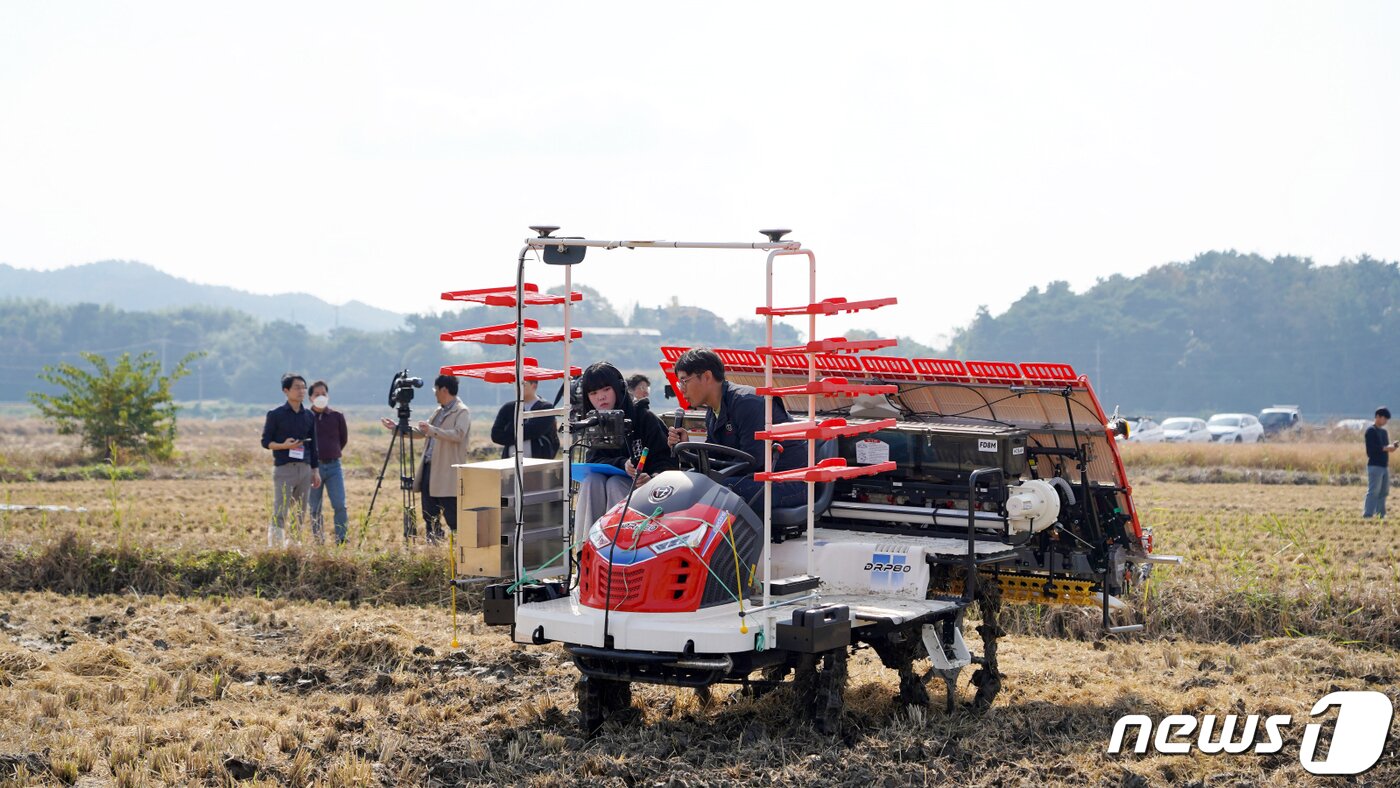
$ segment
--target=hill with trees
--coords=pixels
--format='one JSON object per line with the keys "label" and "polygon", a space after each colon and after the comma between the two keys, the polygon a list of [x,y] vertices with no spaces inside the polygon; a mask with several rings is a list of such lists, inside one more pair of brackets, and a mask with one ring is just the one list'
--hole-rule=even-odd
{"label": "hill with trees", "polygon": [[1298,404],[1306,416],[1370,414],[1380,403],[1400,401],[1400,266],[1366,257],[1323,267],[1301,257],[1268,258],[1232,252],[1207,252],[1189,262],[1160,265],[1137,277],[1112,276],[1077,295],[1063,281],[1032,289],[998,317],[982,309],[970,325],[954,334],[950,353],[964,359],[1067,362],[1091,377],[1106,409],[1120,404],[1125,413],[1200,414],[1222,411],[1254,412],[1273,403]]}
{"label": "hill with trees", "polygon": [[111,305],[127,310],[149,311],[199,306],[243,312],[261,320],[283,320],[304,325],[314,332],[323,333],[337,327],[376,331],[391,330],[404,326],[404,315],[355,301],[336,305],[305,293],[257,294],[223,286],[201,284],[173,276],[141,262],[110,260],[45,271],[25,269],[0,264],[0,292],[65,305],[84,304]]}
{"label": "hill with trees", "polygon": [[[1302,258],[1210,252],[1189,262],[1161,265],[1137,277],[1112,276],[1077,294],[1063,281],[1032,289],[996,317],[984,309],[941,350],[903,339],[893,354],[991,360],[1068,362],[1092,378],[1106,408],[1147,415],[1200,414],[1226,410],[1253,411],[1276,402],[1299,404],[1307,417],[1369,414],[1379,403],[1400,404],[1400,266],[1366,257],[1324,267]],[[23,401],[31,391],[47,391],[37,374],[44,365],[79,361],[80,350],[114,357],[122,352],[153,351],[169,367],[188,352],[205,352],[174,387],[175,399],[267,403],[280,397],[277,381],[287,369],[329,380],[336,403],[382,403],[391,375],[400,368],[430,379],[443,364],[508,359],[509,348],[437,341],[443,331],[504,322],[502,311],[479,307],[405,317],[402,329],[370,331],[341,326],[320,334],[286,320],[264,320],[240,311],[202,306],[139,312],[89,303],[60,304],[30,298],[0,302],[0,401]],[[575,312],[575,325],[593,328],[576,347],[575,364],[606,358],[628,372],[658,373],[660,344],[752,347],[763,343],[763,324],[756,320],[729,321],[705,309],[678,303],[636,307],[625,317],[597,292],[583,287],[586,296]],[[506,389],[468,381],[463,396],[471,405],[501,402]],[[562,363],[559,345],[533,345],[529,352],[547,366]],[[560,309],[531,308],[529,314],[544,326],[563,324]],[[779,325],[776,342],[793,345],[801,339],[793,328]]]}
{"label": "hill with trees", "polygon": [[[474,306],[439,314],[409,315],[402,330],[372,332],[341,327],[319,335],[301,325],[279,320],[265,322],[237,311],[198,307],[146,312],[90,304],[58,305],[43,300],[0,300],[0,370],[0,401],[23,401],[31,391],[52,392],[37,376],[44,365],[79,362],[84,350],[113,358],[121,353],[151,351],[171,365],[188,352],[203,351],[206,355],[190,364],[190,375],[174,384],[175,399],[267,403],[280,397],[278,381],[287,370],[330,381],[334,401],[344,404],[374,404],[384,401],[392,373],[403,368],[430,381],[442,365],[511,358],[511,348],[438,341],[444,331],[499,323],[507,316],[500,310]],[[708,310],[676,304],[634,311],[630,325],[601,294],[584,286],[585,298],[574,311],[574,325],[610,329],[653,329],[649,334],[605,331],[590,334],[574,346],[576,366],[606,358],[627,372],[641,371],[658,379],[661,339],[655,332],[664,328],[665,343],[741,347],[763,344],[763,325],[755,320],[726,321]],[[464,379],[463,398],[472,405],[500,402],[506,389]],[[547,367],[562,365],[562,349],[556,344],[530,346],[529,353]],[[563,325],[560,308],[532,308],[528,315],[544,326]],[[776,340],[787,345],[799,341],[795,330],[779,325]]]}

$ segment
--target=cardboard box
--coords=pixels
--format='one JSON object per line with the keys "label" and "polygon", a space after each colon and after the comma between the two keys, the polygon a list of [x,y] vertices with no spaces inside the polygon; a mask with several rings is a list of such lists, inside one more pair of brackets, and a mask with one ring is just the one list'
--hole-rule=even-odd
{"label": "cardboard box", "polygon": [[[505,577],[514,575],[515,494],[514,459],[505,459],[458,465],[458,547],[453,557],[455,574],[460,577]],[[565,517],[568,495],[563,483],[563,462],[559,460],[541,460],[522,458],[524,486],[524,525],[522,538],[525,568],[533,574],[542,569],[565,566],[567,557],[560,557],[566,546]]]}

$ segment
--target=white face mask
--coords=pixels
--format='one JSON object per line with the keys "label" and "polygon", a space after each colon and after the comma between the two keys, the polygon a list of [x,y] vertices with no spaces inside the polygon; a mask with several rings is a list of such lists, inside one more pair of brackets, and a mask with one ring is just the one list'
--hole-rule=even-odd
{"label": "white face mask", "polygon": [[329,401],[328,396],[323,394],[313,398],[312,403],[315,408],[324,409],[327,407]]}

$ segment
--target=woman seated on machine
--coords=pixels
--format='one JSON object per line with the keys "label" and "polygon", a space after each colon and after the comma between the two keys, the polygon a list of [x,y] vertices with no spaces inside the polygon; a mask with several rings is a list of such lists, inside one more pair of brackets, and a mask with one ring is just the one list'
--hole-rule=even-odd
{"label": "woman seated on machine", "polygon": [[[663,423],[645,404],[638,406],[626,390],[624,378],[619,370],[608,362],[598,362],[588,367],[581,376],[579,389],[583,397],[581,418],[585,420],[596,411],[621,411],[627,422],[625,446],[617,448],[589,447],[584,462],[608,465],[619,470],[620,474],[589,473],[582,480],[579,492],[576,520],[579,529],[584,532],[603,514],[627,496],[633,485],[645,483],[652,475],[679,467],[668,446],[667,431]],[[637,466],[644,449],[648,453],[641,477],[637,477]]]}

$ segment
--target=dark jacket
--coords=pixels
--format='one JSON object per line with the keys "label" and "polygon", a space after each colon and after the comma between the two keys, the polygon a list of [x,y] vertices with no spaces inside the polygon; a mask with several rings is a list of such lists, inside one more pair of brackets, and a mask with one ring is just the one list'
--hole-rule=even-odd
{"label": "dark jacket", "polygon": [[[722,385],[721,406],[718,412],[707,410],[706,417],[707,441],[744,451],[756,459],[755,473],[763,471],[764,441],[754,438],[755,433],[765,430],[765,413],[764,398],[755,394],[755,388],[723,381]],[[802,467],[807,460],[803,441],[774,442],[774,471],[781,471]],[[773,424],[780,424],[792,421],[780,399],[775,398],[773,404]]]}
{"label": "dark jacket", "polygon": [[[590,367],[581,385],[581,390],[590,379],[603,382],[613,388],[616,398],[614,408],[623,411],[630,424],[628,430],[628,447],[624,449],[590,449],[585,456],[585,462],[609,464],[622,469],[630,459],[635,465],[645,448],[648,456],[643,472],[653,475],[669,470],[679,470],[679,464],[672,455],[667,438],[667,431],[662,421],[645,404],[638,406],[627,392],[622,374],[607,363]],[[587,391],[582,391],[584,398],[584,415],[595,410],[587,400]]]}
{"label": "dark jacket", "polygon": [[321,412],[312,411],[315,422],[315,431],[318,459],[322,462],[339,460],[348,441],[348,429],[344,414],[328,407]]}
{"label": "dark jacket", "polygon": [[1390,456],[1384,449],[1389,443],[1388,431],[1374,424],[1365,431],[1365,442],[1368,459],[1368,466],[1388,468]]}
{"label": "dark jacket", "polygon": [[[524,424],[524,437],[530,443],[532,457],[538,459],[553,459],[558,453],[560,445],[555,417],[551,416],[527,419]],[[515,442],[515,402],[511,401],[502,406],[499,410],[492,427],[491,436],[493,442],[503,447],[501,454],[502,458],[508,457],[507,451]],[[541,398],[530,405],[530,411],[548,409],[552,406]]]}
{"label": "dark jacket", "polygon": [[622,469],[630,459],[635,464],[644,449],[648,449],[648,457],[643,472],[652,475],[679,468],[679,464],[671,454],[667,438],[667,430],[660,418],[647,408],[638,408],[628,399],[620,409],[624,411],[631,422],[628,433],[629,449],[591,449],[587,453],[584,461],[608,464]]}
{"label": "dark jacket", "polygon": [[319,463],[315,435],[315,422],[310,408],[304,405],[299,411],[293,411],[287,402],[267,413],[261,440],[263,448],[269,448],[271,443],[284,442],[292,438],[301,438],[304,442],[304,460],[292,460],[288,449],[273,450],[274,466],[280,466],[293,462],[309,462],[312,468],[319,468]]}

